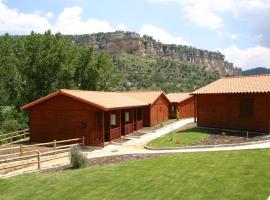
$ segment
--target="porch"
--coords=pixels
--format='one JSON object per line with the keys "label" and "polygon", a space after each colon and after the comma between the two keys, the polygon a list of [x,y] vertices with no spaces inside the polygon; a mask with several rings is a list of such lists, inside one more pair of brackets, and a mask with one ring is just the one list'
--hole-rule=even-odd
{"label": "porch", "polygon": [[121,136],[126,135],[127,135],[143,128],[143,123],[142,108],[131,108],[129,109],[124,109],[105,112],[105,120],[104,118],[105,124],[105,142],[112,141],[121,138]]}

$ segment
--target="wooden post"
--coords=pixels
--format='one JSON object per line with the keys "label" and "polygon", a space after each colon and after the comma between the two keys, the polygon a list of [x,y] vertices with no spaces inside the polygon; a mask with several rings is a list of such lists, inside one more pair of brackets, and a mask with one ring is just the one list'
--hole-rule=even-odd
{"label": "wooden post", "polygon": [[109,111],[109,140],[111,143],[111,111]]}
{"label": "wooden post", "polygon": [[103,141],[102,142],[104,146],[105,138],[105,113],[103,110],[102,115],[103,113],[102,120],[102,127]]}
{"label": "wooden post", "polygon": [[21,143],[20,145],[20,157],[24,156],[23,155],[23,147]]}
{"label": "wooden post", "polygon": [[13,141],[13,132],[11,135],[10,143],[14,142]]}
{"label": "wooden post", "polygon": [[[54,142],[53,145],[54,152],[55,150],[56,152],[56,147],[57,143],[56,145],[56,140],[52,141]],[[53,153],[55,154],[55,152]]]}
{"label": "wooden post", "polygon": [[25,140],[26,138],[27,131],[24,131],[23,139]]}
{"label": "wooden post", "polygon": [[38,150],[37,154],[38,168],[39,171],[41,168],[41,155],[39,151]]}
{"label": "wooden post", "polygon": [[82,146],[84,149],[85,145],[85,138],[86,137],[82,136]]}

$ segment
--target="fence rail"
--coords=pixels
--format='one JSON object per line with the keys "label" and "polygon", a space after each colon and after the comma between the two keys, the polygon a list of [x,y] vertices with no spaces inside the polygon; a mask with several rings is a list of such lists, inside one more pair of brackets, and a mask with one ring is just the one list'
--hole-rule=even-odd
{"label": "fence rail", "polygon": [[[38,164],[37,168],[41,170],[41,163],[47,161],[64,157],[67,157],[71,148],[75,146],[80,146],[85,147],[85,141],[84,137],[78,138],[57,141],[55,140],[52,142],[42,143],[30,145],[21,145],[17,147],[6,148],[0,149],[0,153],[5,150],[19,150],[19,152],[11,153],[4,154],[0,155],[0,175],[3,170],[5,174],[7,169],[10,171],[25,167],[35,165],[33,164]],[[32,150],[25,150],[28,148],[32,148]],[[66,144],[66,143],[74,142],[71,144]]]}
{"label": "fence rail", "polygon": [[25,129],[23,130],[17,131],[9,133],[3,134],[0,135],[0,145],[9,144],[15,143],[21,141],[25,141],[29,139],[30,130],[29,129]]}

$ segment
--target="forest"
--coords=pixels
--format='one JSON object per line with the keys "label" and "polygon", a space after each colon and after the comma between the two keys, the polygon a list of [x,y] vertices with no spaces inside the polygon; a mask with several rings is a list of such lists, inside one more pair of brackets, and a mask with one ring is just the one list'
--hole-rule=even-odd
{"label": "forest", "polygon": [[73,44],[71,40],[59,33],[53,35],[49,30],[43,34],[33,33],[27,36],[12,36],[7,34],[0,37],[0,132],[9,132],[27,127],[27,113],[19,111],[21,106],[57,90],[63,88],[74,89],[97,90],[111,90],[116,87],[121,77],[117,71],[110,54],[104,51],[96,52],[92,46],[83,48]]}
{"label": "forest", "polygon": [[208,70],[204,66],[178,61],[163,57],[157,56],[147,56],[141,57],[137,55],[129,54],[111,54],[105,51],[97,51],[93,45],[83,46],[79,45],[72,40],[72,37],[60,34],[61,33],[52,34],[51,31],[47,31],[43,34],[33,32],[29,35],[21,36],[17,36],[6,34],[0,37],[0,134],[25,128],[27,127],[28,118],[26,112],[21,112],[20,107],[28,103],[55,91],[62,88],[72,89],[112,91],[121,90],[163,90],[166,92],[171,92],[182,91],[189,92],[207,84],[212,81],[217,79],[221,76],[220,72]]}

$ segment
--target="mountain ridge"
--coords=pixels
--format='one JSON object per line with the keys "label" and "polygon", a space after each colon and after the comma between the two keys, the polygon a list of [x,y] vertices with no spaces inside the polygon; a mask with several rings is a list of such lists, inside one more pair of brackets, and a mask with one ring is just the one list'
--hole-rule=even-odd
{"label": "mountain ridge", "polygon": [[231,63],[225,60],[223,54],[217,51],[211,51],[199,49],[191,46],[171,44],[164,44],[159,41],[157,41],[150,36],[145,35],[141,36],[137,33],[133,32],[116,31],[114,32],[100,33],[80,35],[74,35],[70,36],[73,42],[81,46],[86,46],[93,45],[98,50],[105,50],[115,55],[123,53],[131,54],[143,57],[144,56],[159,56],[172,59],[203,66],[210,71],[217,71],[223,76],[229,76],[240,75],[242,71],[241,68],[236,67]]}

